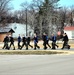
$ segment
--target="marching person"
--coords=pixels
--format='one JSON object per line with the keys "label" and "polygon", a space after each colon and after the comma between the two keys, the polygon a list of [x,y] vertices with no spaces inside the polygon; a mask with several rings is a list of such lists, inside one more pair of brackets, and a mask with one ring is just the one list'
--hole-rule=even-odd
{"label": "marching person", "polygon": [[22,45],[20,49],[21,50],[24,46],[25,45],[27,51],[27,48],[28,50],[26,42],[26,38],[23,34],[22,41]]}
{"label": "marching person", "polygon": [[4,45],[2,49],[8,49],[9,51],[9,45],[8,47],[9,40],[9,36],[7,34],[3,41],[4,43]]}
{"label": "marching person", "polygon": [[21,37],[19,33],[18,40],[18,49],[22,48],[21,47],[20,43],[21,41]]}
{"label": "marching person", "polygon": [[63,46],[61,49],[64,49],[66,45],[67,47],[68,45],[68,49],[70,49],[70,45],[69,47],[68,42],[69,41],[68,37],[66,33],[64,33],[63,36],[63,43],[64,41]]}
{"label": "marching person", "polygon": [[43,43],[44,49],[47,49],[47,45],[46,47],[47,42],[47,38],[45,33],[44,32],[42,37],[43,39]]}
{"label": "marching person", "polygon": [[53,33],[52,35],[52,39],[51,37],[52,43],[52,49],[56,49],[56,46],[58,49],[58,45],[56,43],[57,38]]}
{"label": "marching person", "polygon": [[38,37],[35,33],[34,35],[34,49],[35,51],[37,47],[39,49],[41,48],[37,45],[38,43]]}
{"label": "marching person", "polygon": [[46,37],[46,46],[47,44],[50,49],[51,47],[49,44],[49,39],[47,34]]}
{"label": "marching person", "polygon": [[11,46],[13,46],[13,50],[15,50],[14,41],[14,39],[11,34],[9,37],[10,44],[9,48],[10,50]]}
{"label": "marching person", "polygon": [[34,46],[30,45],[30,42],[31,40],[29,35],[26,39],[27,45],[31,47],[32,49],[33,47]]}

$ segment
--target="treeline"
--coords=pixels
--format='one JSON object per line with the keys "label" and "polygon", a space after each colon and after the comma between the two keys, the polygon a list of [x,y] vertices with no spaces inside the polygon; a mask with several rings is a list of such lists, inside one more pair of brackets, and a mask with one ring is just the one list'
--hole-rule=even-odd
{"label": "treeline", "polygon": [[[26,24],[26,23],[30,25],[31,25],[31,26],[34,30],[34,32],[38,33],[41,37],[42,35],[42,33],[45,32],[49,35],[53,33],[55,33],[60,30],[62,33],[64,28],[66,26],[73,26],[74,24],[74,6],[68,7],[59,7],[58,2],[61,0],[32,0],[32,2],[30,4],[26,2],[22,3],[21,6],[21,10],[15,11],[12,13],[8,11],[12,8],[8,6],[11,1],[11,0],[0,0],[0,22],[2,26],[2,24],[4,25],[8,23],[14,23],[12,22],[22,23]],[[6,6],[2,5],[4,3],[1,1],[5,1],[4,2]],[[5,7],[2,7],[3,6]],[[5,9],[2,9],[3,8]]]}

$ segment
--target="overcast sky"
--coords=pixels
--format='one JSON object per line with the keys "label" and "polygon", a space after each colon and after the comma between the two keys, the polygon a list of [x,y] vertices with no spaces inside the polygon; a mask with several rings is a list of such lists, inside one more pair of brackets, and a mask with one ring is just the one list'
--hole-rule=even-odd
{"label": "overcast sky", "polygon": [[[31,2],[33,0],[13,0],[12,3],[12,4],[14,8],[14,10],[18,10],[21,9],[20,4],[27,1],[27,2]],[[60,0],[59,3],[60,6],[70,6],[74,5],[74,0]]]}

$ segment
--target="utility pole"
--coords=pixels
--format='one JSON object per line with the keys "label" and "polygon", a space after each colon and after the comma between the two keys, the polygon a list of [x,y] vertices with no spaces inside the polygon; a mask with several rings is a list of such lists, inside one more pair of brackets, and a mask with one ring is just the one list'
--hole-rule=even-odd
{"label": "utility pole", "polygon": [[27,7],[26,9],[26,37],[27,35]]}

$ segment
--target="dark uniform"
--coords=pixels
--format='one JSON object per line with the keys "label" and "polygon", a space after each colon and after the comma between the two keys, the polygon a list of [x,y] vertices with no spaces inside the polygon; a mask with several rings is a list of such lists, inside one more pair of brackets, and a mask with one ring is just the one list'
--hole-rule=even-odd
{"label": "dark uniform", "polygon": [[27,45],[27,49],[29,45],[32,49],[33,47],[34,46],[30,45],[30,38],[29,35],[26,39]]}
{"label": "dark uniform", "polygon": [[18,39],[18,49],[22,48],[21,47],[21,44],[20,46],[21,38],[19,34]]}
{"label": "dark uniform", "polygon": [[46,43],[47,45],[47,38],[45,33],[42,38],[43,38],[43,43],[44,49],[47,49]]}
{"label": "dark uniform", "polygon": [[41,48],[37,45],[38,41],[38,36],[35,35],[34,38],[34,49],[35,51],[37,47],[39,49]]}
{"label": "dark uniform", "polygon": [[46,36],[46,45],[50,46],[48,47],[51,48],[51,46],[49,44],[49,39],[47,35]]}
{"label": "dark uniform", "polygon": [[3,41],[4,43],[4,45],[2,49],[5,49],[3,48],[8,49],[9,49],[8,45],[9,39],[9,38],[10,37],[6,36]]}
{"label": "dark uniform", "polygon": [[21,48],[20,48],[21,50],[24,46],[24,44],[27,50],[26,38],[24,37],[23,36],[22,41],[23,42]]}
{"label": "dark uniform", "polygon": [[12,44],[13,46],[13,50],[15,50],[14,41],[14,39],[11,35],[10,40],[10,47],[9,47],[10,49]]}
{"label": "dark uniform", "polygon": [[55,35],[52,35],[52,39],[51,37],[52,43],[52,49],[56,49],[56,45],[58,49],[58,44],[57,46],[56,41],[57,39]]}
{"label": "dark uniform", "polygon": [[68,41],[69,41],[68,37],[66,33],[64,33],[63,37],[63,41],[64,41],[62,49],[66,48],[65,47],[66,45],[69,50],[70,46],[68,45]]}

